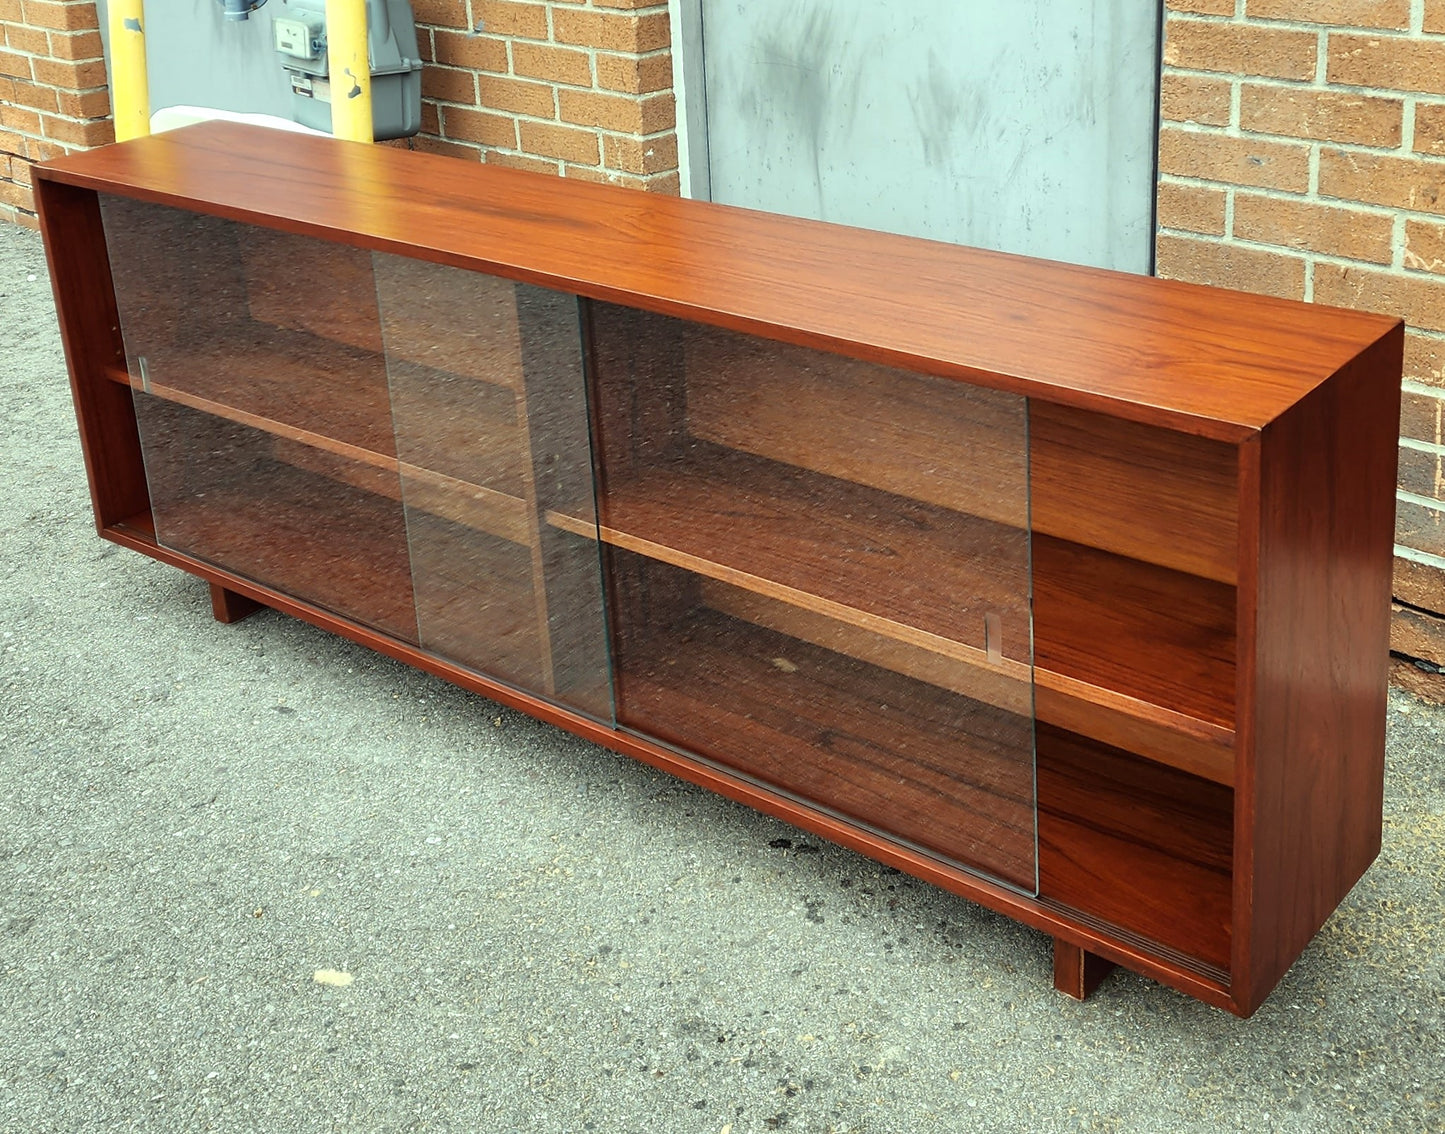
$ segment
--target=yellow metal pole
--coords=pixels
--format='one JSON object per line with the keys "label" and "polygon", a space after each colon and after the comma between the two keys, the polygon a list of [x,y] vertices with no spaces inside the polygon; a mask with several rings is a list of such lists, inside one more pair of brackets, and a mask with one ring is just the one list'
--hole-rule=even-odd
{"label": "yellow metal pole", "polygon": [[334,137],[371,143],[374,139],[367,27],[367,0],[326,0],[325,8],[332,125]]}
{"label": "yellow metal pole", "polygon": [[108,22],[111,52],[111,95],[116,141],[149,135],[150,131],[149,98],[142,0],[110,0],[108,7]]}

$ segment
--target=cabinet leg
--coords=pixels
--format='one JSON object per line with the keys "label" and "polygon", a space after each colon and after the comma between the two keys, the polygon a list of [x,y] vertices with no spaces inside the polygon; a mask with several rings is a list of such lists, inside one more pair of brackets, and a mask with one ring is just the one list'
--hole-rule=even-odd
{"label": "cabinet leg", "polygon": [[1089,952],[1080,946],[1057,938],[1054,942],[1054,985],[1057,990],[1077,999],[1084,1000],[1095,991],[1103,979],[1116,967],[1114,963]]}
{"label": "cabinet leg", "polygon": [[217,584],[209,584],[211,602],[214,618],[219,622],[228,624],[236,622],[263,608],[263,605],[248,597],[229,590]]}

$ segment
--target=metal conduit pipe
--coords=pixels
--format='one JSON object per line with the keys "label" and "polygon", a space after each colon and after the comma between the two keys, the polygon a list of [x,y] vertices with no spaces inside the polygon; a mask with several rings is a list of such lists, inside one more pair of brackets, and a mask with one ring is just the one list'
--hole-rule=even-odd
{"label": "metal conduit pipe", "polygon": [[110,87],[116,141],[149,135],[150,131],[149,95],[144,28],[143,0],[110,0],[108,7],[108,24],[111,52]]}
{"label": "metal conduit pipe", "polygon": [[326,0],[325,11],[328,67],[331,89],[332,132],[334,137],[370,143],[374,140],[373,114],[367,25],[368,11],[367,0]]}

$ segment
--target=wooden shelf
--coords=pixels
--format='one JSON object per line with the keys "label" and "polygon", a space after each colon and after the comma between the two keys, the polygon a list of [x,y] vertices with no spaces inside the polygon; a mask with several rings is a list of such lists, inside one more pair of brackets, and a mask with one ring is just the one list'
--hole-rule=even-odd
{"label": "wooden shelf", "polygon": [[1153,703],[1036,666],[1034,672],[1034,712],[1039,721],[1118,748],[1127,749],[1144,758],[1223,785],[1233,785],[1236,775],[1235,730],[1183,713],[1171,711]]}
{"label": "wooden shelf", "polygon": [[[994,594],[998,607],[1015,620],[1025,608],[999,578],[940,542],[957,516],[936,517],[926,506],[900,516],[899,498],[707,446],[696,447],[707,456],[612,487],[603,505],[602,538],[606,543],[695,573],[720,584],[704,591],[714,609],[1014,712],[1029,712],[1032,698],[1039,718],[1107,743],[1133,745],[1144,756],[1224,784],[1233,783],[1232,674],[1223,663],[1201,671],[1194,637],[1212,629],[1218,642],[1233,638],[1232,589],[1103,553],[1103,564],[1086,550],[1055,539],[1041,548],[1050,568],[1067,573],[1081,557],[1094,569],[1135,581],[1134,632],[1120,644],[1106,611],[1103,629],[1086,607],[1066,623],[1070,638],[1040,642],[1032,676],[1026,660],[989,658],[986,651],[906,621],[929,619],[962,635],[957,615],[979,609],[964,603],[938,617],[950,594]],[[906,595],[916,606],[879,604],[878,549],[930,581],[930,593]],[[1107,657],[1112,686],[1082,679],[1075,672],[1099,672],[1078,658],[1098,655],[1101,635],[1118,645]],[[592,522],[551,510],[546,521],[575,534],[596,538]],[[986,547],[999,536],[995,525],[969,518],[962,523]],[[1214,622],[1200,616],[1179,631],[1180,607],[1204,610]]]}
{"label": "wooden shelf", "polygon": [[[384,360],[380,355],[314,336],[245,320],[233,320],[213,336],[195,336],[196,341],[153,344],[143,374],[123,377],[125,382],[146,390],[153,385],[214,405],[219,405],[384,457],[396,458]],[[110,377],[121,379],[112,369]]]}
{"label": "wooden shelf", "polygon": [[[697,444],[687,459],[662,464],[637,478],[607,485],[598,503],[602,540],[809,611],[999,673],[1026,677],[1028,649],[1028,599],[1024,536],[1019,530],[715,446]],[[596,535],[592,525],[563,510],[548,511],[547,522],[580,535]],[[1000,615],[1003,641],[992,660],[984,638],[987,614]]]}
{"label": "wooden shelf", "polygon": [[1232,731],[1235,723],[1235,650],[1236,594],[1234,587],[1037,533],[1032,541],[1035,627],[1034,647],[1036,667],[1161,708],[1161,723],[1178,715]]}
{"label": "wooden shelf", "polygon": [[[111,381],[134,388],[157,398],[270,435],[279,440],[273,451],[277,458],[297,467],[398,501],[405,495],[406,505],[518,543],[527,543],[534,537],[527,502],[521,497],[418,465],[369,449],[181,389],[153,382],[143,386],[122,367],[106,367],[105,376]],[[485,463],[488,454],[453,452],[444,463],[456,469]],[[516,446],[520,439],[520,432],[513,426],[506,441]],[[486,436],[474,423],[471,437]],[[509,456],[505,463],[513,467],[518,463]]]}
{"label": "wooden shelf", "polygon": [[[120,366],[110,366],[105,371],[107,379],[151,396],[283,438],[304,446],[377,468],[394,471],[397,466],[394,447],[388,452],[342,440],[332,434],[336,431],[322,433],[300,427],[264,414],[255,413],[226,401],[221,401],[176,386],[145,380]],[[206,359],[195,356],[195,365],[186,367],[187,375],[202,374]],[[369,430],[372,442],[376,443],[376,430]]]}
{"label": "wooden shelf", "polygon": [[1038,729],[1038,821],[1040,886],[1054,899],[1197,959],[1226,977],[1230,961],[1232,903],[1233,793],[1227,788],[1138,758],[1128,752],[1085,740],[1046,724]]}
{"label": "wooden shelf", "polygon": [[1228,786],[1235,780],[1234,730],[1040,668],[1033,669],[1031,691],[1028,676],[984,668],[769,597],[707,578],[700,591],[707,608],[1015,713],[1034,713],[1039,720],[1117,747],[1127,748],[1148,759]]}

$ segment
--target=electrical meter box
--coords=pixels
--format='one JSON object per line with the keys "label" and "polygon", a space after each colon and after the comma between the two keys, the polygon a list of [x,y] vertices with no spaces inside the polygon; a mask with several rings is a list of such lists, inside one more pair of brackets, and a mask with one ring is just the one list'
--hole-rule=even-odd
{"label": "electrical meter box", "polygon": [[[367,0],[368,50],[372,78],[373,130],[376,141],[416,135],[421,125],[421,61],[410,0]],[[328,71],[325,13],[325,0],[273,0],[272,45],[291,80],[294,119],[305,126],[330,131],[333,80]]]}

